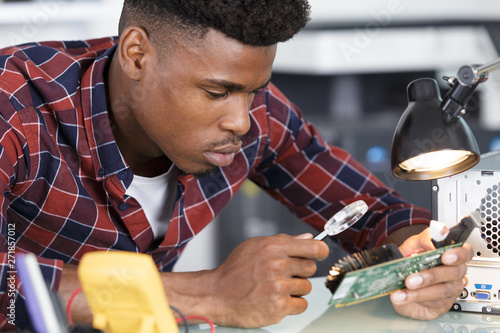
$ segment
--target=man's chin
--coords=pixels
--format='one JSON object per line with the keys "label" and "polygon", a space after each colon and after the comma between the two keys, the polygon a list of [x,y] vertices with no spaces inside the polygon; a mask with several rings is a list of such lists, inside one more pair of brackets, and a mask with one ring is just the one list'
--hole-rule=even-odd
{"label": "man's chin", "polygon": [[208,169],[198,171],[196,172],[189,172],[189,174],[191,174],[197,179],[206,177],[214,173],[216,169],[218,169],[217,167],[213,167]]}

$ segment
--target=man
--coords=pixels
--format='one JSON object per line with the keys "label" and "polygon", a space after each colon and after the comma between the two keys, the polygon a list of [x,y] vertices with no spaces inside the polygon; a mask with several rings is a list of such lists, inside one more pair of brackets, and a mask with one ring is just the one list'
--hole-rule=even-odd
{"label": "man", "polygon": [[[309,278],[317,269],[313,260],[327,257],[328,247],[308,234],[297,236],[281,235],[251,239],[238,246],[222,265],[211,271],[176,273],[170,272],[184,245],[219,213],[247,177],[291,209],[306,222],[321,230],[327,219],[348,203],[362,198],[371,208],[363,219],[337,238],[347,249],[358,250],[396,241],[405,255],[419,248],[432,249],[428,229],[429,213],[402,200],[341,149],[328,145],[317,131],[270,81],[277,43],[288,40],[308,22],[309,7],[306,1],[185,1],[125,0],[118,37],[87,41],[36,43],[2,50],[0,58],[0,146],[0,185],[4,194],[1,207],[4,260],[2,282],[7,278],[8,228],[15,228],[16,251],[36,253],[45,277],[65,302],[79,286],[75,271],[83,253],[99,250],[119,250],[149,253],[158,265],[170,304],[186,315],[203,315],[222,326],[259,327],[279,322],[285,316],[303,312],[308,305],[302,297],[310,292]],[[471,249],[467,246],[443,254],[444,265],[408,277],[407,288],[391,295],[395,309],[403,315],[419,319],[434,319],[447,311],[460,291]],[[90,314],[81,294],[73,306],[73,321],[90,321]],[[17,326],[23,327],[23,298],[19,292],[15,299],[18,310]],[[2,308],[10,301],[3,284]]]}

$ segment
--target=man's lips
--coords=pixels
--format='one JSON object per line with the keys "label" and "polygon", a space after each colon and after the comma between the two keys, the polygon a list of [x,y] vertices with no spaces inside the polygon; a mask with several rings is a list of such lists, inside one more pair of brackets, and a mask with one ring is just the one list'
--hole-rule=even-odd
{"label": "man's lips", "polygon": [[232,163],[234,159],[235,154],[241,149],[241,145],[232,145],[209,151],[204,152],[210,164],[214,165],[218,167],[223,167],[228,165]]}

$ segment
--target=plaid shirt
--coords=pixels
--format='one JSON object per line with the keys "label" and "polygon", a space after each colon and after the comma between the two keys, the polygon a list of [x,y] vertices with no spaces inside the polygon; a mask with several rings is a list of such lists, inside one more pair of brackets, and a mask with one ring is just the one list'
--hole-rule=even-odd
{"label": "plaid shirt", "polygon": [[[299,110],[272,84],[256,97],[250,111],[251,129],[243,138],[243,146],[232,164],[204,178],[196,179],[191,175],[180,173],[178,177],[176,203],[167,233],[160,245],[154,242],[153,233],[141,207],[135,199],[124,194],[134,176],[120,153],[111,131],[108,115],[104,74],[117,43],[116,37],[84,41],[34,43],[0,50],[0,183],[1,227],[0,244],[2,251],[0,290],[2,314],[9,304],[7,280],[9,273],[9,246],[15,242],[15,251],[28,251],[37,255],[44,276],[53,290],[57,290],[63,263],[78,264],[84,253],[99,250],[122,250],[151,254],[161,272],[171,270],[183,247],[215,217],[230,200],[245,180],[249,178],[296,213],[303,220],[320,230],[328,218],[348,203],[363,198],[371,208],[360,222],[339,236],[339,240],[352,251],[378,245],[388,233],[406,225],[429,222],[429,212],[406,203],[359,164],[344,150],[329,145],[315,128],[304,120]],[[23,324],[24,316],[19,309],[16,313],[16,324]],[[21,306],[25,299],[17,290],[15,303]]]}

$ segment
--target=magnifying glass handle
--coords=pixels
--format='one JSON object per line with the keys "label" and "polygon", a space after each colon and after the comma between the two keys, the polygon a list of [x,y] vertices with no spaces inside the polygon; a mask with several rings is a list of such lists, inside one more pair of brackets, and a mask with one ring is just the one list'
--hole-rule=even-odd
{"label": "magnifying glass handle", "polygon": [[322,232],[318,234],[318,235],[313,238],[316,240],[323,240],[327,235],[328,237],[328,233],[326,231],[322,231]]}

